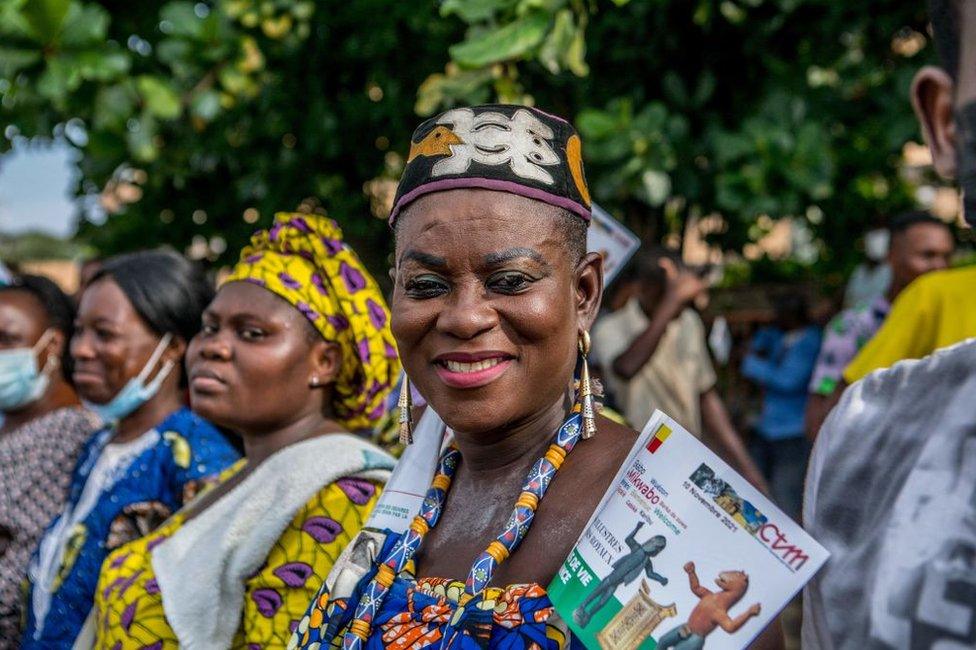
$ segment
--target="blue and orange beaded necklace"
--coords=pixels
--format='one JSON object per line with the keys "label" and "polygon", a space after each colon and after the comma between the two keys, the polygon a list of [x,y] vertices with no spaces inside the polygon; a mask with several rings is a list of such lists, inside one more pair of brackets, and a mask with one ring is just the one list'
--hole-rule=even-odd
{"label": "blue and orange beaded necklace", "polygon": [[[435,527],[441,515],[448,491],[461,459],[460,450],[452,443],[442,452],[434,478],[417,515],[408,529],[379,564],[375,575],[366,588],[356,607],[354,618],[343,637],[343,650],[361,650],[372,632],[372,623],[397,575],[402,572],[419,549],[426,534]],[[539,504],[546,492],[552,479],[581,437],[582,423],[581,407],[578,402],[556,433],[546,453],[536,461],[528,475],[504,531],[493,540],[473,563],[465,584],[465,593],[475,598],[483,594],[497,567],[515,551],[528,532]],[[449,646],[451,637],[458,632],[454,630],[444,631],[445,646]],[[455,629],[459,616],[455,616],[450,627]]]}

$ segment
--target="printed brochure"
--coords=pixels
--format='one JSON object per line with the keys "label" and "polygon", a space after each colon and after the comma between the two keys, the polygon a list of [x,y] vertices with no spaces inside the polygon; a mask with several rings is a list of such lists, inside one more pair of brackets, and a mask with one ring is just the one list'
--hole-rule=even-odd
{"label": "printed brochure", "polygon": [[660,410],[650,418],[630,455],[548,590],[551,600],[573,634],[592,650],[732,650],[746,647],[828,559],[826,550],[703,444]]}

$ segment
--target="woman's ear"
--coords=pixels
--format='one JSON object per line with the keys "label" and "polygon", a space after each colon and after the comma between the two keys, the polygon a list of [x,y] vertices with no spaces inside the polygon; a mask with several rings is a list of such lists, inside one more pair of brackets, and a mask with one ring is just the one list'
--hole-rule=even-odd
{"label": "woman's ear", "polygon": [[922,130],[923,136],[930,150],[934,167],[939,174],[948,178],[955,178],[957,162],[956,149],[956,130],[953,109],[953,97],[954,87],[952,79],[943,69],[933,66],[925,66],[917,72],[912,82],[911,93],[912,104]]}
{"label": "woman's ear", "polygon": [[177,336],[173,336],[165,351],[162,353],[161,362],[170,361],[177,363],[183,363],[187,347],[187,341],[181,337]]}
{"label": "woman's ear", "polygon": [[580,262],[576,270],[575,283],[577,316],[582,328],[588,331],[594,322],[599,311],[603,292],[603,258],[599,253],[589,252]]}
{"label": "woman's ear", "polygon": [[52,329],[49,340],[42,349],[38,356],[39,362],[39,366],[43,367],[52,359],[57,365],[62,361],[67,343],[66,337],[63,331],[56,329]]}
{"label": "woman's ear", "polygon": [[318,387],[333,384],[340,370],[342,357],[339,343],[322,340],[316,342],[310,349],[310,369],[308,383],[310,387]]}

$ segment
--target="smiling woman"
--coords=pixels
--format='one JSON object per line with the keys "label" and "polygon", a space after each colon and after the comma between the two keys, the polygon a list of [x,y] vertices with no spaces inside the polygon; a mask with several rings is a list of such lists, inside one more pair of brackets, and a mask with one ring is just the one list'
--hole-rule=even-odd
{"label": "smiling woman", "polygon": [[212,426],[185,406],[182,385],[184,350],[199,327],[200,312],[213,292],[200,270],[174,252],[146,251],[109,259],[91,281],[81,299],[69,348],[75,369],[72,375],[79,397],[104,421],[104,427],[84,444],[73,473],[68,501],[43,536],[28,569],[29,602],[22,648],[57,648],[84,636],[85,623],[91,611],[99,569],[109,551],[154,529],[238,456],[231,444]]}
{"label": "smiling woman", "polygon": [[[391,219],[397,233],[392,326],[408,377],[429,404],[417,436],[445,435],[445,423],[452,433],[438,462],[438,441],[418,438],[418,449],[433,449],[433,455],[417,461],[437,473],[416,518],[385,532],[373,563],[349,570],[363,579],[334,574],[313,602],[289,646],[314,648],[343,640],[344,648],[555,648],[579,647],[550,605],[546,589],[635,440],[635,432],[589,412],[585,363],[589,331],[602,295],[602,259],[584,249],[590,211],[577,136],[567,122],[532,108],[513,106],[489,106],[453,110],[418,127]],[[585,424],[593,417],[596,437],[584,439]],[[449,144],[435,147],[429,139],[437,137]]]}

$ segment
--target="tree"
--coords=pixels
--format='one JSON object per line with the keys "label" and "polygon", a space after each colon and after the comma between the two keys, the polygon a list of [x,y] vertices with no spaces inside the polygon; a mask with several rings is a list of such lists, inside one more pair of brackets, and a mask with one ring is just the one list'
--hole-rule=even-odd
{"label": "tree", "polygon": [[256,225],[266,224],[274,210],[322,206],[338,219],[367,258],[380,265],[390,248],[382,216],[418,116],[460,104],[493,100],[531,102],[574,119],[584,138],[584,154],[594,196],[648,240],[678,235],[698,216],[720,214],[724,227],[710,236],[726,250],[742,250],[778,218],[792,217],[810,226],[821,243],[823,267],[835,271],[848,268],[856,256],[851,240],[868,222],[914,203],[914,185],[904,179],[901,148],[918,134],[907,101],[908,84],[916,67],[931,56],[923,6],[886,0],[868,5],[817,0],[641,0],[444,0],[439,4],[327,0],[223,0],[158,4],[71,0],[0,0],[0,99],[9,137],[63,134],[83,151],[81,193],[104,191],[119,210],[100,228],[83,221],[80,235],[107,253],[147,242],[226,244],[210,254],[228,261]]}

